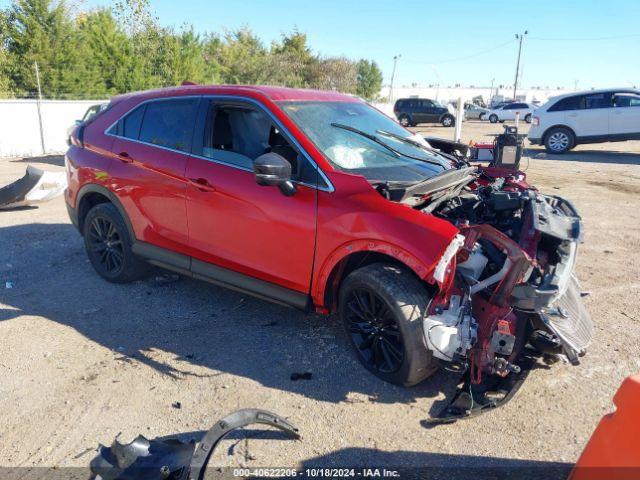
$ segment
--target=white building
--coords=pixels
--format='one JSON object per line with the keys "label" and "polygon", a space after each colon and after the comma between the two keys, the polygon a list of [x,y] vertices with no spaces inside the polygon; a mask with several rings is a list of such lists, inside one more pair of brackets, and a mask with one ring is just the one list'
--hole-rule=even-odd
{"label": "white building", "polygon": [[[496,101],[500,101],[513,98],[513,87],[500,88],[495,86],[492,90],[490,87],[444,87],[436,85],[425,86],[417,85],[415,86],[400,86],[394,87],[392,96],[389,95],[389,86],[383,86],[380,93],[381,100],[385,100],[391,97],[393,101],[402,98],[412,97],[427,98],[440,101],[444,103],[455,101],[461,97],[464,102],[470,102],[474,97],[481,96],[486,105],[490,103],[490,97],[496,97]],[[569,89],[552,88],[519,88],[517,92],[517,100],[543,104],[551,97],[564,94],[573,91]]]}

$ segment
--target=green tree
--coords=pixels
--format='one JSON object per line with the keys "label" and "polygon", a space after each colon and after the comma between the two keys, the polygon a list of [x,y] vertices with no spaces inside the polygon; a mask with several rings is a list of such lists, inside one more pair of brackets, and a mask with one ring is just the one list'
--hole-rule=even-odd
{"label": "green tree", "polygon": [[275,85],[300,88],[308,85],[310,81],[310,66],[314,60],[313,55],[310,48],[307,44],[307,35],[295,30],[289,35],[282,35],[281,42],[273,42],[272,45],[267,67],[267,73],[268,83]]}
{"label": "green tree", "polygon": [[83,59],[86,70],[83,82],[83,91],[87,93],[96,91],[103,96],[125,92],[139,90],[152,87],[146,76],[144,59],[135,53],[131,40],[118,26],[110,10],[98,9],[78,19],[79,39],[84,51]]}
{"label": "green tree", "polygon": [[164,30],[160,37],[160,52],[159,59],[160,63],[159,74],[161,78],[162,86],[177,85],[186,80],[194,81],[199,83],[207,81],[204,52],[203,45],[199,36],[194,32],[193,28],[184,29],[179,35],[170,30]]}
{"label": "green tree", "polygon": [[214,33],[205,35],[203,42],[204,75],[204,83],[213,84],[219,83],[223,81],[222,72],[222,68],[220,61],[223,42],[219,35]]}
{"label": "green tree", "polygon": [[34,62],[38,62],[40,70],[43,95],[59,97],[74,93],[78,84],[76,77],[81,61],[80,54],[76,48],[77,44],[76,30],[63,2],[54,3],[50,0],[16,0],[9,10],[7,30],[7,52],[11,56],[9,78],[18,94],[34,94],[37,88],[34,67]]}
{"label": "green tree", "polygon": [[13,96],[12,85],[9,77],[10,65],[9,66],[10,56],[7,50],[8,34],[8,12],[0,9],[0,98]]}
{"label": "green tree", "polygon": [[319,89],[330,90],[334,90],[345,93],[355,93],[357,86],[357,69],[355,63],[344,57],[329,57],[327,58],[317,58],[310,66],[310,87]]}
{"label": "green tree", "polygon": [[246,26],[235,31],[226,33],[224,40],[220,49],[218,61],[220,65],[222,79],[225,83],[236,84],[259,84],[267,81],[267,72],[268,52],[259,38],[252,33]]}
{"label": "green tree", "polygon": [[362,59],[357,63],[357,83],[356,94],[367,100],[374,100],[377,98],[381,88],[383,79],[382,73],[376,62]]}
{"label": "green tree", "polygon": [[116,0],[111,9],[97,9],[73,14],[62,0],[13,0],[11,6],[0,12],[0,92],[4,95],[32,95],[37,91],[34,63],[39,64],[43,96],[51,98],[92,98],[145,89],[177,85],[186,80],[202,83],[263,84],[328,89],[357,94],[372,100],[380,89],[382,78],[380,70],[374,61],[362,60],[356,63],[344,57],[323,57],[313,53],[305,34],[297,30],[284,34],[268,47],[247,27],[221,34],[213,33],[199,34],[188,24],[179,29],[161,27],[150,8],[150,0]]}

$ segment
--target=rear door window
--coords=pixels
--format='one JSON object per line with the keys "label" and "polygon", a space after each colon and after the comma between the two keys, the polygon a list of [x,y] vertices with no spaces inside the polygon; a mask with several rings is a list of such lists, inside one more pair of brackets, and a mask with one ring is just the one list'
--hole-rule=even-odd
{"label": "rear door window", "polygon": [[191,142],[199,98],[183,98],[176,99],[160,100],[149,102],[146,106],[138,140],[151,144],[184,152],[190,152]]}
{"label": "rear door window", "polygon": [[604,93],[597,93],[585,95],[585,108],[588,109],[612,108],[612,95],[609,91]]}

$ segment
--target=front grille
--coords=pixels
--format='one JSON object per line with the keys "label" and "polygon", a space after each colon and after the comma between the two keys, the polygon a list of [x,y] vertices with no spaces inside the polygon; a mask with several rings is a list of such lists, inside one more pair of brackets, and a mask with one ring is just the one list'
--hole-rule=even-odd
{"label": "front grille", "polygon": [[580,291],[580,287],[576,277],[572,275],[564,295],[551,306],[542,312],[542,317],[545,322],[563,342],[566,347],[570,347],[575,355],[582,355],[591,341],[593,336],[593,325],[592,320],[582,301]]}

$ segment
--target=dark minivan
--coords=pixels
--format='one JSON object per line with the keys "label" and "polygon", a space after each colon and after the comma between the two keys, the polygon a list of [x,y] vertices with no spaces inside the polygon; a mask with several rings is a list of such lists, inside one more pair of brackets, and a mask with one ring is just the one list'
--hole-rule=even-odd
{"label": "dark minivan", "polygon": [[440,123],[446,127],[451,127],[455,125],[455,117],[449,112],[447,108],[430,99],[412,98],[406,98],[397,100],[394,106],[394,113],[399,123],[404,126],[414,126],[420,123]]}

